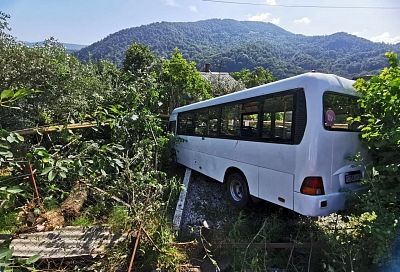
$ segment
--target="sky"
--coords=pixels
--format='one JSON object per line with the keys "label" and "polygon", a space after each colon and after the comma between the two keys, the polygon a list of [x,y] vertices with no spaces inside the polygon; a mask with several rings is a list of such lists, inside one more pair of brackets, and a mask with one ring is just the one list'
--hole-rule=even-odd
{"label": "sky", "polygon": [[[345,32],[377,42],[396,43],[400,42],[400,0],[394,0],[250,0],[229,0],[232,2],[253,3],[258,5],[244,4],[221,3],[199,0],[0,0],[0,10],[10,15],[11,34],[19,40],[34,42],[53,37],[61,42],[88,45],[122,29],[163,21],[176,22],[195,21],[213,18],[260,21],[273,23],[293,33],[308,35],[327,35],[338,32]],[[326,6],[397,7],[397,9],[355,9],[345,8],[335,9],[313,8],[296,8],[282,7],[278,5],[311,5]]]}

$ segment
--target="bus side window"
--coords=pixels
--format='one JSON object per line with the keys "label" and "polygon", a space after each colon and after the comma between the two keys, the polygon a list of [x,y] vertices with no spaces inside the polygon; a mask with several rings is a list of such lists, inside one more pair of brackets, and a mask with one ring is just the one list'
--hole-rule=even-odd
{"label": "bus side window", "polygon": [[185,135],[193,135],[194,133],[194,122],[193,113],[189,112],[187,113],[182,113],[178,115],[178,134]]}
{"label": "bus side window", "polygon": [[241,106],[241,136],[247,138],[257,138],[259,135],[258,124],[259,106],[259,102],[257,101],[250,101],[252,102],[243,103]]}
{"label": "bus side window", "polygon": [[195,135],[200,136],[205,136],[207,133],[208,114],[208,109],[200,109],[202,110],[197,110],[195,113],[195,125],[194,129]]}
{"label": "bus side window", "polygon": [[272,113],[270,112],[264,112],[264,113],[263,117],[262,138],[267,139],[272,138],[273,133],[272,130],[273,127],[272,122]]}
{"label": "bus side window", "polygon": [[218,125],[219,127],[220,114],[221,108],[219,107],[214,107],[209,109],[209,113],[208,128],[208,135],[211,136],[218,136],[218,129],[219,131]]}
{"label": "bus side window", "polygon": [[[357,102],[357,97],[335,93],[327,92],[323,94],[323,103],[325,119],[324,122],[324,127],[329,130],[355,131],[359,131],[360,122],[350,122],[347,117],[353,117],[360,116],[360,109]],[[328,122],[327,117],[328,119],[327,112],[330,111],[333,116],[331,122]]]}
{"label": "bus side window", "polygon": [[262,139],[281,141],[279,140],[291,140],[292,136],[292,126],[293,104],[293,95],[285,95],[287,96],[274,97],[265,99],[264,104],[264,113],[262,121]]}
{"label": "bus side window", "polygon": [[221,120],[221,135],[226,136],[240,136],[240,104],[230,104],[222,107]]}

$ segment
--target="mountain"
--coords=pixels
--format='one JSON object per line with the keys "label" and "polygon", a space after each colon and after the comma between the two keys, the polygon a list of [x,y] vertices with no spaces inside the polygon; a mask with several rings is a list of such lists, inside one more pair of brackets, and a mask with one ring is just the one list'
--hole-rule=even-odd
{"label": "mountain", "polygon": [[214,71],[237,71],[243,68],[253,68],[257,66],[262,66],[269,69],[276,77],[283,78],[312,70],[337,74],[346,77],[350,77],[374,73],[386,65],[385,52],[390,51],[400,52],[400,45],[391,45],[380,43],[374,43],[368,40],[342,32],[324,36],[307,36],[291,33],[282,28],[270,23],[230,20],[232,19],[212,19],[195,22],[161,22],[122,30],[110,35],[103,39],[78,51],[74,54],[83,61],[107,59],[119,64],[123,61],[125,52],[129,45],[135,42],[149,45],[152,50],[162,57],[168,57],[174,48],[179,48],[185,57],[198,63],[200,69],[205,63],[211,63]]}
{"label": "mountain", "polygon": [[[61,43],[67,51],[72,53],[80,50],[87,46],[87,45],[74,44],[70,43]],[[36,45],[41,45],[45,43],[43,42],[22,42],[25,44],[30,47]]]}
{"label": "mountain", "polygon": [[70,43],[62,43],[62,44],[65,48],[66,50],[71,51],[78,51],[86,47],[87,45],[74,44]]}

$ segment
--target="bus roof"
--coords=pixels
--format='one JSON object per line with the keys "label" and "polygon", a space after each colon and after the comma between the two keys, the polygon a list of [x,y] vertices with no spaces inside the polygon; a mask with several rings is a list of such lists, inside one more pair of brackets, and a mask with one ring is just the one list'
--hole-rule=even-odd
{"label": "bus roof", "polygon": [[[312,92],[323,92],[328,90],[352,95],[357,95],[353,87],[352,86],[355,81],[351,80],[331,74],[318,73],[314,72],[309,72],[296,76],[259,86],[232,93],[207,100],[180,107],[175,109],[174,110],[171,115],[177,114],[177,113],[196,109],[235,101],[255,97],[292,89],[300,88],[304,88],[306,93],[312,90]],[[309,86],[313,86],[313,88],[306,88]]]}

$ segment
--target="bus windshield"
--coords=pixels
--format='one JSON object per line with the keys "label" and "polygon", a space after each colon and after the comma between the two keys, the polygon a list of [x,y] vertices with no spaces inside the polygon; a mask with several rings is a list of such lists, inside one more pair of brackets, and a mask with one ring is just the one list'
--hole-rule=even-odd
{"label": "bus windshield", "polygon": [[360,115],[360,109],[357,100],[358,98],[354,96],[336,93],[330,92],[326,92],[323,97],[324,122],[324,126],[327,130],[346,131],[359,131],[359,122],[352,122],[347,119],[350,117],[356,117]]}

